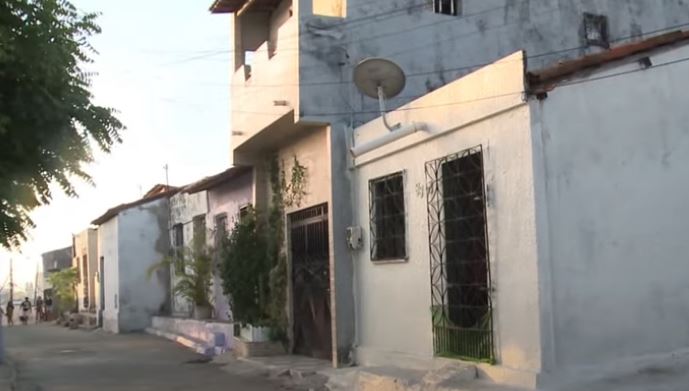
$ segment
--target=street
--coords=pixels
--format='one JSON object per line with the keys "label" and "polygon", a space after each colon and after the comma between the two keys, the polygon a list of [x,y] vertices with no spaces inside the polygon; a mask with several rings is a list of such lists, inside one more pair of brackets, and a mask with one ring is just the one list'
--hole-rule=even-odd
{"label": "street", "polygon": [[144,334],[113,335],[100,331],[71,330],[51,324],[16,326],[3,329],[9,355],[16,365],[18,372],[18,390],[142,390],[242,390],[251,391],[278,390],[281,386],[264,377],[234,375],[222,370],[219,365],[207,362],[204,357],[191,352],[169,341]]}

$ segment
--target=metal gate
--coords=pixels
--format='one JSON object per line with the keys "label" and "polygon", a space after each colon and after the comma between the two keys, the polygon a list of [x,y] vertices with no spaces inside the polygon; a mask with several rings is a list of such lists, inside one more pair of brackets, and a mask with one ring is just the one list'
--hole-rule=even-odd
{"label": "metal gate", "polygon": [[329,247],[327,210],[327,204],[289,214],[290,230],[290,241],[294,332],[293,339],[295,353],[324,359],[331,359],[332,350],[331,343],[332,338],[331,327],[330,296]]}
{"label": "metal gate", "polygon": [[431,278],[434,349],[436,355],[464,358],[483,361],[494,361],[493,345],[491,287],[487,234],[482,147],[478,146],[443,158],[428,162],[425,167],[427,190]]}

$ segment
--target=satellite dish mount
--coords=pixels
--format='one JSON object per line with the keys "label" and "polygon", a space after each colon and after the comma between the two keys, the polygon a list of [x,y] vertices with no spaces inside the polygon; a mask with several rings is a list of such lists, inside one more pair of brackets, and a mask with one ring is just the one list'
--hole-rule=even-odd
{"label": "satellite dish mount", "polygon": [[391,131],[399,129],[401,124],[390,125],[386,116],[387,112],[385,103],[386,99],[395,97],[402,91],[406,83],[406,78],[404,73],[400,67],[392,61],[380,58],[367,58],[362,61],[355,67],[353,79],[355,84],[361,93],[372,98],[378,98],[380,114],[386,128]]}

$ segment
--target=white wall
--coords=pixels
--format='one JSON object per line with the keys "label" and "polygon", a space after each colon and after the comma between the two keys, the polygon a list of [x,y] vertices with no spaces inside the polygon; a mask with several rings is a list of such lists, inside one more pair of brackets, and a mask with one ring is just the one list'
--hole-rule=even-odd
{"label": "white wall", "polygon": [[[227,230],[230,231],[238,220],[240,208],[245,206],[251,203],[253,198],[252,190],[253,186],[253,172],[249,171],[243,175],[233,179],[224,184],[208,190],[208,198],[209,204],[208,221],[213,230],[213,236],[217,233],[215,225],[215,218],[219,215],[226,214],[228,223]],[[231,319],[231,311],[227,297],[223,292],[222,281],[216,268],[213,277],[212,297],[215,315],[215,318],[221,320],[227,320]],[[209,241],[213,244],[214,237],[209,237]]]}
{"label": "white wall", "polygon": [[98,233],[98,250],[99,258],[104,257],[104,269],[102,272],[102,278],[104,282],[105,301],[105,308],[103,314],[103,329],[107,331],[115,333],[119,332],[118,318],[119,308],[119,272],[118,217],[115,217],[99,226]]}
{"label": "white wall", "polygon": [[166,312],[166,307],[169,295],[169,272],[165,269],[158,268],[149,279],[147,273],[150,267],[160,262],[169,252],[169,241],[167,233],[168,223],[168,199],[160,199],[120,212],[118,217],[119,261],[119,332],[142,330],[149,326],[153,315],[159,315]]}
{"label": "white wall", "polygon": [[[636,61],[628,64],[601,70],[573,81],[581,84],[557,87],[543,102],[532,101],[535,143],[545,180],[541,187],[544,201],[538,208],[544,217],[539,235],[549,239],[544,244],[544,260],[552,275],[553,366],[559,369],[585,365],[601,366],[621,358],[668,351],[689,347],[689,287],[687,283],[689,243],[686,236],[689,231],[689,183],[687,173],[689,161],[689,98],[686,88],[689,77],[689,64],[685,61],[672,65],[654,67],[640,72]],[[689,46],[649,56],[652,63],[657,65],[689,57]],[[612,76],[626,70],[634,73]]]}
{"label": "white wall", "polygon": [[[483,146],[487,204],[487,219],[493,298],[495,348],[499,370],[489,369],[487,375],[506,378],[496,380],[531,386],[541,367],[537,261],[529,109],[522,99],[523,81],[522,53],[517,53],[417,100],[390,115],[391,123],[425,122],[430,130],[412,135],[356,158],[353,176],[355,224],[364,229],[364,247],[355,253],[354,259],[357,297],[357,360],[364,365],[387,365],[430,366],[434,355],[432,341],[430,265],[425,163],[479,145]],[[373,264],[370,259],[369,227],[369,180],[404,169],[408,260],[396,263]],[[354,130],[356,143],[361,144],[389,133],[378,119]]]}

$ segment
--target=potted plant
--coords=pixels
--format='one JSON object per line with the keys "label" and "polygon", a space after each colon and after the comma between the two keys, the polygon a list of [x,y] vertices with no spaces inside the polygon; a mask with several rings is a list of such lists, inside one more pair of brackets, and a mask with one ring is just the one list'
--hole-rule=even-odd
{"label": "potted plant", "polygon": [[171,255],[149,269],[148,274],[150,279],[153,272],[161,268],[168,268],[173,267],[181,272],[176,274],[177,280],[173,287],[173,294],[180,296],[193,304],[192,313],[193,318],[199,320],[211,318],[212,312],[212,307],[210,299],[212,283],[213,250],[207,246],[199,245],[195,245],[189,248],[186,248],[181,252]]}

